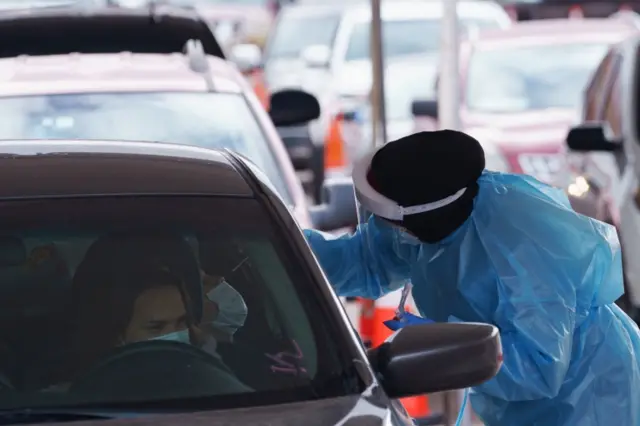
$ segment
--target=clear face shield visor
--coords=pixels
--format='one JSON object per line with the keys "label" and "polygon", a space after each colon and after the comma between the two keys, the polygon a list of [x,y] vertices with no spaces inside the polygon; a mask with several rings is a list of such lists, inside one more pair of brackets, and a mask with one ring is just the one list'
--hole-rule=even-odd
{"label": "clear face shield visor", "polygon": [[358,220],[360,225],[365,224],[373,215],[379,223],[384,223],[391,227],[402,229],[400,225],[395,225],[390,221],[396,221],[401,222],[405,216],[429,212],[446,206],[458,200],[465,192],[466,188],[461,189],[454,194],[443,199],[432,202],[419,205],[404,207],[400,205],[376,191],[370,184],[367,177],[370,169],[371,163],[376,151],[374,151],[362,157],[354,164],[352,175],[357,206]]}

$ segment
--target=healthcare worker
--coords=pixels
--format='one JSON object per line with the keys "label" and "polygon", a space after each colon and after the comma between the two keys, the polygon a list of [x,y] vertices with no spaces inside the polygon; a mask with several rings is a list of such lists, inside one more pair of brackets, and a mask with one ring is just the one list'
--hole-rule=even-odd
{"label": "healthcare worker", "polygon": [[573,212],[563,192],[527,176],[486,171],[484,152],[479,142],[462,132],[446,131],[418,133],[387,144],[354,165],[353,180],[363,221],[354,234],[336,237],[310,230],[304,232],[331,283],[340,295],[376,298],[412,282],[414,299],[422,316],[439,322],[463,321],[491,323],[500,328],[505,362],[495,378],[472,389],[471,405],[487,426],[608,426],[613,425],[640,426],[640,333],[636,325],[614,303],[623,293],[623,278],[619,244],[614,227]]}

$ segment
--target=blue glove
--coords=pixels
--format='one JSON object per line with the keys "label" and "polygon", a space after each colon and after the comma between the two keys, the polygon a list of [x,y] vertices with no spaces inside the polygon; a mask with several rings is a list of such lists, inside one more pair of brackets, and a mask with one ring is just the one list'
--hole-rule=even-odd
{"label": "blue glove", "polygon": [[435,321],[425,318],[411,314],[412,313],[403,312],[400,316],[396,316],[393,320],[384,321],[383,324],[392,331],[396,331],[407,326],[423,324],[434,323]]}

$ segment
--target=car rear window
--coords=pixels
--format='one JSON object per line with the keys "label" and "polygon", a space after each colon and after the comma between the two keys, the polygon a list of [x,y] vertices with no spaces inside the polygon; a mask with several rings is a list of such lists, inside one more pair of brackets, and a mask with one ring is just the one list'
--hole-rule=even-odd
{"label": "car rear window", "polygon": [[579,110],[582,100],[582,94],[590,78],[605,55],[609,47],[607,42],[559,42],[552,45],[547,43],[527,46],[508,46],[475,50],[470,58],[466,81],[466,104],[469,110],[481,113],[508,113],[555,108],[565,108]]}
{"label": "car rear window", "polygon": [[269,43],[267,51],[267,55],[268,59],[286,58],[298,58],[304,49],[310,46],[317,45],[327,46],[332,48],[334,40],[340,21],[339,13],[315,15],[309,14],[302,15],[296,14],[288,14],[285,12],[278,21],[273,38]]}
{"label": "car rear window", "polygon": [[97,197],[91,198],[0,201],[0,386],[3,392],[0,409],[90,405],[96,407],[138,403],[160,409],[178,405],[208,409],[296,401],[356,392],[361,383],[347,385],[344,379],[348,365],[341,360],[335,324],[323,317],[319,298],[305,271],[261,205],[254,199],[207,197]]}
{"label": "car rear window", "polygon": [[226,148],[244,155],[262,169],[287,203],[292,205],[292,199],[279,164],[257,120],[242,95],[223,93],[144,92],[140,93],[125,92],[121,93],[97,93],[57,94],[4,98],[0,98],[0,112],[3,118],[3,125],[0,129],[0,139],[60,139],[127,140],[173,143],[209,148]]}
{"label": "car rear window", "polygon": [[[422,20],[413,19],[409,20],[385,20],[382,25],[383,48],[385,57],[392,57],[417,54],[429,54],[434,55],[438,53],[440,49],[442,25],[439,19]],[[370,59],[370,23],[365,22],[354,25],[348,44],[345,61]],[[491,28],[499,28],[500,24],[496,19],[462,18],[461,21],[463,34]]]}

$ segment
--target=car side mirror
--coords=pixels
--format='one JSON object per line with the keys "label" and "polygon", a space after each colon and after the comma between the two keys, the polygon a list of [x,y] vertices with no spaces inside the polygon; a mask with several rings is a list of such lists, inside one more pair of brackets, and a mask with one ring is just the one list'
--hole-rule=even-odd
{"label": "car side mirror", "polygon": [[285,89],[271,94],[269,114],[273,122],[276,127],[285,127],[305,124],[320,117],[320,106],[318,100],[312,95],[306,92],[296,89]]}
{"label": "car side mirror", "polygon": [[437,100],[413,100],[411,107],[412,115],[415,117],[430,117],[434,119],[438,119],[438,104]]}
{"label": "car side mirror", "polygon": [[566,138],[567,145],[571,150],[581,152],[599,151],[602,152],[615,152],[622,149],[622,141],[612,140],[609,135],[611,134],[610,129],[603,123],[585,123],[571,128]]}
{"label": "car side mirror", "polygon": [[312,68],[324,68],[328,67],[330,62],[331,56],[331,51],[329,47],[324,45],[311,45],[304,49],[301,54],[301,58],[304,62],[307,67]]}
{"label": "car side mirror", "polygon": [[231,61],[237,65],[241,72],[246,73],[261,67],[262,63],[262,51],[256,44],[238,44],[231,49],[230,56]]}
{"label": "car side mirror", "polygon": [[381,379],[382,386],[390,398],[400,398],[429,393],[465,388],[478,385],[494,377],[498,372],[502,364],[502,348],[498,329],[492,325],[476,323],[435,323],[408,326],[397,331],[381,345],[368,351],[368,357],[374,369]]}
{"label": "car side mirror", "polygon": [[310,212],[313,226],[318,230],[327,231],[356,226],[358,222],[355,195],[352,181],[350,177],[337,177],[326,179],[323,185],[323,200],[322,204],[310,207]]}

